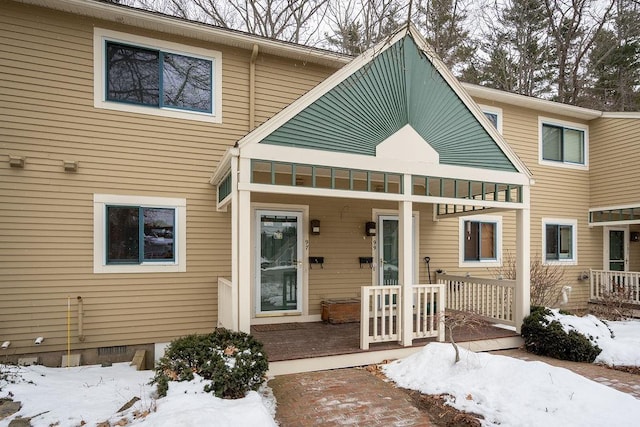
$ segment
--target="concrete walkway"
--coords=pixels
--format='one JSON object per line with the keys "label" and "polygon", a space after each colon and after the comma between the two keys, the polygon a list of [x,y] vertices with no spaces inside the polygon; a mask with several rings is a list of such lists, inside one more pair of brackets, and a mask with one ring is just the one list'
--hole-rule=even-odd
{"label": "concrete walkway", "polygon": [[[364,369],[350,368],[279,376],[268,382],[278,402],[276,418],[281,427],[336,426],[432,426],[428,413],[416,408],[408,395],[394,386],[392,382],[386,382]],[[564,361],[535,355],[520,349],[491,352],[530,361],[536,360],[571,370],[583,376],[631,395],[640,400],[640,375],[618,371],[593,364]]]}

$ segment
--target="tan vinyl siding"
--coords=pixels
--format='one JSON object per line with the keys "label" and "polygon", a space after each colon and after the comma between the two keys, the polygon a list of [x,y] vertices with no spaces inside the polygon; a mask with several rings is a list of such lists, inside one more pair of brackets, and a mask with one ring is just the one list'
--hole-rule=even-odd
{"label": "tan vinyl siding", "polygon": [[591,137],[595,142],[591,147],[591,206],[596,207],[618,206],[631,204],[640,205],[640,185],[638,185],[638,166],[640,162],[640,119],[630,119],[602,118],[594,121],[591,127]]}
{"label": "tan vinyl siding", "polygon": [[[230,213],[215,211],[215,189],[207,182],[224,151],[248,131],[249,58],[252,52],[149,32],[4,1],[0,21],[0,228],[0,338],[12,341],[12,350],[20,353],[35,352],[34,336],[47,337],[37,351],[58,351],[66,348],[67,297],[71,300],[72,345],[74,349],[168,341],[182,334],[210,331],[217,323],[217,276],[230,277]],[[98,27],[221,51],[223,80],[223,124],[215,124],[93,108],[93,27]],[[183,273],[93,274],[93,198],[95,193],[178,198],[187,199],[187,271]],[[276,89],[261,88],[271,83],[266,79],[258,81],[258,91],[263,94],[262,121],[290,99],[297,98],[329,73],[323,67],[280,60],[281,81],[297,81],[294,85],[275,84]],[[77,339],[77,296],[84,298],[84,343]],[[9,155],[27,157],[24,169],[9,168]],[[79,161],[79,170],[74,173],[64,173],[62,160]]]}
{"label": "tan vinyl siding", "polygon": [[[535,183],[531,188],[531,257],[541,257],[544,250],[542,246],[543,238],[542,218],[569,219],[577,220],[578,228],[577,265],[569,265],[563,266],[565,284],[572,287],[568,308],[573,309],[584,309],[589,296],[589,282],[578,280],[579,274],[592,268],[600,269],[602,265],[602,230],[595,228],[589,228],[587,214],[590,204],[589,195],[591,190],[590,181],[593,166],[592,161],[588,170],[573,169],[539,163],[539,116],[551,119],[583,125],[589,125],[589,149],[593,150],[597,136],[593,135],[591,124],[585,121],[505,104],[496,103],[485,99],[476,99],[478,103],[500,107],[503,111],[503,136],[515,152],[526,164],[532,173]],[[594,151],[590,151],[592,160]]]}

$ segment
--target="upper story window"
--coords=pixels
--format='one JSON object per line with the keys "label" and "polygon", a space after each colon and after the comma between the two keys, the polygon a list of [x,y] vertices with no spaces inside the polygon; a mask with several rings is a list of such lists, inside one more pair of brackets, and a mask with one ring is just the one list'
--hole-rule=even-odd
{"label": "upper story window", "polygon": [[485,105],[478,105],[484,114],[491,123],[498,131],[498,132],[502,134],[502,109],[498,107],[489,106]]}
{"label": "upper story window", "polygon": [[186,200],[182,199],[95,194],[94,199],[94,273],[163,272],[173,272],[186,271]]}
{"label": "upper story window", "polygon": [[221,56],[219,52],[101,29],[94,29],[94,106],[101,108],[220,123],[221,119]]}
{"label": "upper story window", "polygon": [[587,167],[588,149],[588,128],[582,125],[549,120],[542,118],[540,120],[540,163],[558,166],[562,166],[583,168]]}
{"label": "upper story window", "polygon": [[499,216],[494,216],[480,215],[482,216],[464,217],[460,218],[460,266],[499,266],[501,262],[502,238],[502,218]]}
{"label": "upper story window", "polygon": [[543,219],[543,246],[545,250],[544,264],[549,264],[562,263],[575,264],[577,260],[577,221],[569,219]]}

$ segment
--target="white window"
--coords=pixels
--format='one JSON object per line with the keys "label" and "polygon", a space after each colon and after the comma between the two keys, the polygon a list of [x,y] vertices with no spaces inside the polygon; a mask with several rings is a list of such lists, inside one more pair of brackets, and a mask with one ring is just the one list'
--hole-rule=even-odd
{"label": "white window", "polygon": [[477,215],[477,216],[459,217],[459,237],[460,241],[459,252],[460,257],[459,262],[459,267],[483,267],[500,266],[502,262],[502,216]]}
{"label": "white window", "polygon": [[503,114],[501,108],[497,107],[490,106],[484,105],[479,105],[480,108],[489,121],[490,121],[499,133],[502,134],[503,130],[502,121]]}
{"label": "white window", "polygon": [[561,219],[543,218],[543,228],[542,232],[543,240],[544,264],[568,264],[573,265],[577,264],[577,221],[570,219]]}
{"label": "white window", "polygon": [[585,169],[588,165],[588,127],[583,125],[543,118],[539,118],[539,160],[541,164],[574,168]]}
{"label": "white window", "polygon": [[219,52],[96,28],[94,32],[94,107],[100,108],[220,123],[221,119],[221,53]]}
{"label": "white window", "polygon": [[94,273],[176,272],[186,272],[186,200],[182,199],[94,194]]}

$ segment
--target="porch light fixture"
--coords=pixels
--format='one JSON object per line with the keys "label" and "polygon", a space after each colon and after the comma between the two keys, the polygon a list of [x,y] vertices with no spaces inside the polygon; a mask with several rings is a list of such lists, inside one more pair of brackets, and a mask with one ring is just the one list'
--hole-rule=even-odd
{"label": "porch light fixture", "polygon": [[376,223],[374,222],[366,222],[365,227],[365,235],[368,236],[376,236]]}
{"label": "porch light fixture", "polygon": [[320,233],[320,220],[314,219],[310,221],[310,226],[311,234],[314,235],[319,235]]}
{"label": "porch light fixture", "polygon": [[630,232],[630,241],[632,242],[636,242],[640,241],[640,232]]}
{"label": "porch light fixture", "polygon": [[10,155],[9,157],[9,161],[10,167],[15,168],[24,168],[25,162],[25,157],[23,156],[14,156]]}
{"label": "porch light fixture", "polygon": [[63,160],[63,163],[65,172],[77,172],[78,168],[78,163],[77,161],[69,160]]}

